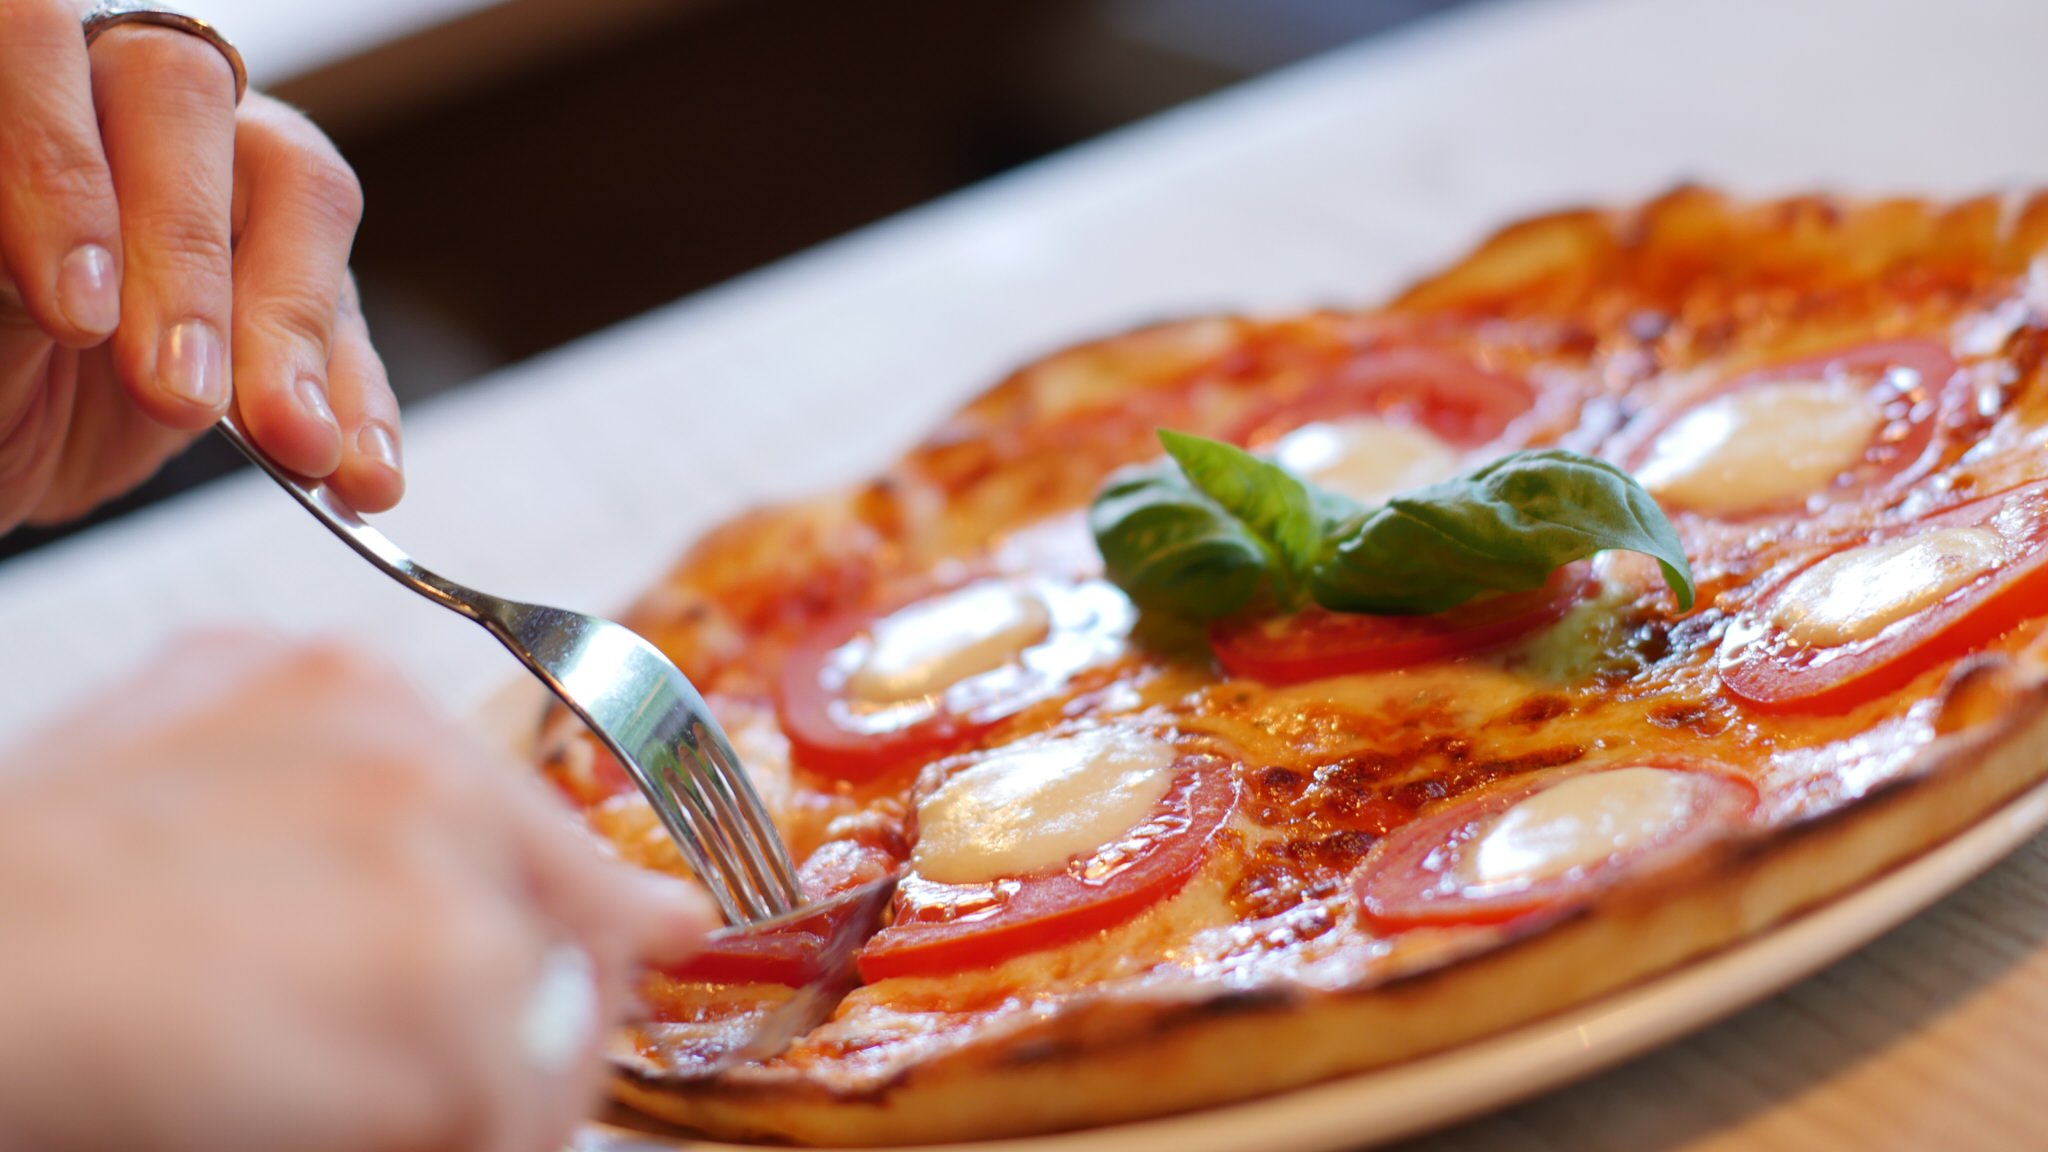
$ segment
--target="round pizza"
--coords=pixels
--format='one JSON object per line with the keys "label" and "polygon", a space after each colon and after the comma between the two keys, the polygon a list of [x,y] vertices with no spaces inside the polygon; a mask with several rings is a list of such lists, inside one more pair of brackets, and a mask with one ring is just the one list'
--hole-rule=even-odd
{"label": "round pizza", "polygon": [[[761,1021],[822,985],[804,930],[714,949],[645,983],[646,1017],[618,1039],[616,1096],[633,1109],[714,1137],[819,1144],[902,1144],[1068,1130],[1246,1099],[1431,1053],[1585,1002],[1766,930],[1940,844],[2048,773],[2048,194],[1943,204],[1804,198],[1752,205],[1685,188],[1636,210],[1567,212],[1517,224],[1381,309],[1169,323],[1062,351],[1016,372],[858,489],[744,516],[706,537],[629,618],[700,687],[734,740],[816,899],[894,879],[887,910],[798,1036],[749,1060],[729,1057]],[[652,812],[592,738],[560,714],[543,731],[541,768],[624,859],[686,872]]]}

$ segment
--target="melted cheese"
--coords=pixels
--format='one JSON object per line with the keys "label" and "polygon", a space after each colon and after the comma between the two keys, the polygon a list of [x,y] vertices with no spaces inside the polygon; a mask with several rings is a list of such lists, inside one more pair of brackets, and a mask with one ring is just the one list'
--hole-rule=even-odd
{"label": "melted cheese", "polygon": [[1831,647],[1871,638],[1890,625],[1938,603],[1957,590],[1995,569],[2005,559],[2005,541],[1996,531],[1981,526],[1936,529],[1839,553],[1822,560],[1789,582],[1773,603],[1770,620],[1793,642],[1810,647]]}
{"label": "melted cheese", "polygon": [[1051,618],[1045,601],[1027,587],[1003,581],[983,581],[910,605],[878,621],[872,629],[870,647],[845,684],[850,697],[868,704],[892,704],[933,695],[968,677],[996,669],[1015,660],[1023,650],[1047,638]]}
{"label": "melted cheese", "polygon": [[1456,473],[1460,457],[1451,447],[1425,429],[1374,419],[1310,423],[1281,438],[1272,448],[1275,462],[1301,478],[1369,505],[1383,502],[1387,497],[1446,479]]}
{"label": "melted cheese", "polygon": [[916,871],[929,880],[954,884],[979,883],[1052,869],[1104,846],[1145,819],[1167,794],[1177,756],[1175,748],[1148,732],[1110,726],[1065,737],[1023,741],[1003,748],[950,777],[918,806],[919,838],[912,857]]}
{"label": "melted cheese", "polygon": [[1478,842],[1476,851],[1468,856],[1470,885],[1479,890],[1527,886],[1651,846],[1670,834],[1689,808],[1695,787],[1689,773],[1665,769],[1632,767],[1575,776],[1526,798],[1508,810]]}
{"label": "melted cheese", "polygon": [[1638,481],[1662,501],[1710,514],[1738,512],[1799,499],[1822,489],[1859,461],[1883,422],[1865,394],[1849,384],[1803,381],[1753,386],[1723,395],[1695,407],[1666,428],[1652,444],[1647,460],[1635,470]]}

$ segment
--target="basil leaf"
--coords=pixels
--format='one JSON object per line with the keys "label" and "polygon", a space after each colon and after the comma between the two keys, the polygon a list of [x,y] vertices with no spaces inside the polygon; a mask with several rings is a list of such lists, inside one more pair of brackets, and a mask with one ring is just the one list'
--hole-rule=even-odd
{"label": "basil leaf", "polygon": [[1308,489],[1311,501],[1319,520],[1319,550],[1310,568],[1320,561],[1333,542],[1342,536],[1348,525],[1363,517],[1367,509],[1353,498],[1311,484]]}
{"label": "basil leaf", "polygon": [[1540,586],[1556,568],[1607,549],[1643,552],[1657,560],[1681,610],[1690,610],[1695,597],[1690,569],[1676,533],[1654,501],[1624,471],[1604,462],[1560,449],[1516,453],[1464,476],[1399,496],[1343,526],[1309,576],[1314,600],[1331,610],[1380,614],[1420,614],[1444,611],[1483,593],[1529,590]]}
{"label": "basil leaf", "polygon": [[1323,548],[1323,521],[1305,483],[1283,469],[1232,445],[1161,428],[1158,438],[1191,484],[1243,524],[1272,550],[1290,589],[1318,558]]}
{"label": "basil leaf", "polygon": [[1269,580],[1272,558],[1267,546],[1217,502],[1193,488],[1173,461],[1163,461],[1115,474],[1090,508],[1088,522],[1103,556],[1108,577],[1142,608],[1204,619],[1230,615],[1244,608]]}

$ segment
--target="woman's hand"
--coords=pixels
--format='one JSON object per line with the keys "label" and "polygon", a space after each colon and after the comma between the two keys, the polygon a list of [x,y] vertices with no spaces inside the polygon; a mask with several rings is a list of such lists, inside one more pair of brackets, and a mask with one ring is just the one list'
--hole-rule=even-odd
{"label": "woman's hand", "polygon": [[362,205],[358,183],[330,143],[303,116],[253,92],[237,112],[231,68],[214,47],[189,33],[130,24],[109,29],[88,52],[72,0],[0,0],[0,527],[70,518],[142,481],[235,403],[258,443],[293,472],[327,478],[361,511],[383,511],[402,495],[396,405],[363,323],[346,267]]}
{"label": "woman's hand", "polygon": [[683,886],[606,861],[528,774],[437,718],[384,670],[338,649],[247,639],[210,639],[193,643],[0,762],[0,1145],[9,1148],[341,1152],[380,1149],[553,1150],[592,1105],[601,1073],[596,1025],[566,1071],[525,1050],[520,1024],[550,950],[573,943],[593,959],[601,1022],[617,1020],[641,962],[680,959],[712,921],[705,902]]}

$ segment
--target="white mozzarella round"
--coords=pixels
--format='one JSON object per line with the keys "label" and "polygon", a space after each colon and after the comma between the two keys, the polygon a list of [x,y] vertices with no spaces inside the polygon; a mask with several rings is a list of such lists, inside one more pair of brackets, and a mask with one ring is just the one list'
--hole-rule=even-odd
{"label": "white mozzarella round", "polygon": [[2006,545],[1999,533],[1989,527],[1954,527],[1928,530],[1911,536],[1848,550],[1823,559],[1789,582],[1773,602],[1770,620],[1793,642],[1810,647],[1832,647],[1873,637],[1888,626],[1940,602],[1955,591],[1994,570],[2005,559]]}
{"label": "white mozzarella round", "polygon": [[1273,444],[1272,457],[1277,464],[1303,479],[1366,504],[1382,503],[1390,496],[1449,478],[1458,471],[1459,454],[1427,429],[1371,418],[1310,423],[1289,433]]}
{"label": "white mozzarella round", "polygon": [[1725,514],[1797,500],[1824,489],[1835,477],[1857,465],[1882,425],[1882,417],[1863,390],[1845,382],[1797,381],[1748,387],[1716,397],[1688,411],[1660,433],[1634,475],[1660,501],[1710,514]]}
{"label": "white mozzarella round", "polygon": [[1466,859],[1468,887],[1480,890],[1527,886],[1654,845],[1684,818],[1698,786],[1691,772],[1645,767],[1632,767],[1578,775],[1534,794],[1514,805],[1482,836]]}
{"label": "white mozzarella round", "polygon": [[1169,743],[1144,730],[1110,727],[1064,736],[1027,740],[996,750],[977,763],[952,775],[919,804],[913,867],[925,879],[948,884],[981,883],[1054,869],[1107,845],[1146,819],[1171,787],[1177,754]]}
{"label": "white mozzarella round", "polygon": [[1011,663],[1025,649],[1047,638],[1051,617],[1045,601],[1028,587],[1010,581],[981,581],[908,606],[875,622],[867,651],[846,681],[847,696],[867,704],[892,704],[937,694],[959,681]]}

